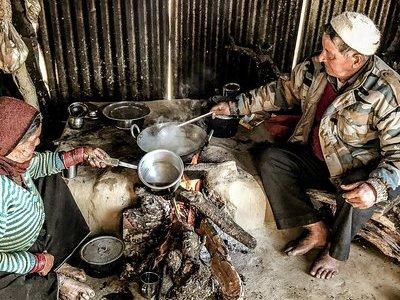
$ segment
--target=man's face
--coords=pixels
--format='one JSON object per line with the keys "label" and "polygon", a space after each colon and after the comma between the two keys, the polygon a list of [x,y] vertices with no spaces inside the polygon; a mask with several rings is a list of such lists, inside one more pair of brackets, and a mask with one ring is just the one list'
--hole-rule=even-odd
{"label": "man's face", "polygon": [[357,72],[358,68],[355,64],[354,57],[350,52],[348,55],[340,53],[334,41],[332,41],[328,35],[324,34],[322,38],[322,44],[323,50],[318,57],[319,61],[325,65],[326,72],[330,75],[337,78],[343,82],[350,78],[353,74]]}
{"label": "man's face", "polygon": [[25,141],[21,142],[14,148],[12,152],[6,156],[8,158],[16,162],[20,163],[24,163],[32,159],[36,146],[38,146],[40,142],[41,126],[36,130],[34,134],[29,137]]}

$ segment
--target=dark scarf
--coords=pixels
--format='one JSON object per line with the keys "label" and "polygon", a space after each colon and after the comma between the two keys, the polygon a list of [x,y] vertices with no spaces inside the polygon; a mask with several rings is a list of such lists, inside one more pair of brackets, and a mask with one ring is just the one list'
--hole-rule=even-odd
{"label": "dark scarf", "polygon": [[21,184],[22,180],[22,176],[26,171],[30,163],[30,161],[23,163],[18,163],[9,159],[6,157],[18,144],[28,130],[34,120],[39,113],[35,108],[24,102],[24,101],[9,97],[0,97],[0,175],[4,175],[13,178],[17,183]]}

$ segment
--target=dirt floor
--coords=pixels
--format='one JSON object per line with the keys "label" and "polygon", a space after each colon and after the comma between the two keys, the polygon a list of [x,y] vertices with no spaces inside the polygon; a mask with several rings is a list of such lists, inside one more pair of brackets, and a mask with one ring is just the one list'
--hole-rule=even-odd
{"label": "dirt floor", "polygon": [[232,260],[239,271],[243,274],[245,283],[245,299],[376,299],[400,299],[400,266],[371,249],[367,244],[367,249],[359,243],[353,243],[351,255],[349,261],[341,267],[341,274],[331,280],[316,279],[308,275],[309,266],[319,252],[315,251],[303,257],[296,257],[292,258],[282,254],[281,250],[289,239],[293,239],[297,234],[297,230],[283,231],[278,231],[273,223],[268,223],[265,227],[252,232],[257,239],[259,243],[253,254],[244,255],[238,253],[232,254]]}
{"label": "dirt floor", "polygon": [[[298,230],[278,231],[273,223],[267,223],[265,227],[251,231],[258,241],[258,245],[254,252],[244,254],[239,251],[231,252],[232,260],[238,271],[243,276],[245,292],[245,299],[353,299],[400,299],[400,266],[375,251],[368,245],[364,245],[359,242],[353,243],[351,256],[348,262],[341,267],[341,274],[331,280],[323,280],[314,278],[308,275],[308,268],[317,254],[317,250],[305,256],[291,258],[283,254],[281,250],[289,239],[296,237]],[[119,289],[119,283],[115,277],[104,280],[90,280],[91,284],[95,286],[97,294],[96,299],[101,299],[105,295],[109,295],[106,299],[113,299],[109,294]],[[137,286],[133,284],[130,288],[134,299],[142,299],[136,292]]]}

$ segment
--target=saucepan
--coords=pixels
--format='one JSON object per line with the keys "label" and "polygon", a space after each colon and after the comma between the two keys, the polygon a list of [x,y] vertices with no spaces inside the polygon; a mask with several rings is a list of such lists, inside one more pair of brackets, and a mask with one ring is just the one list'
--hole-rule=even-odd
{"label": "saucepan", "polygon": [[165,149],[173,152],[180,156],[184,162],[190,161],[193,155],[198,152],[207,144],[211,137],[212,131],[208,136],[205,130],[198,126],[193,124],[188,124],[182,127],[176,127],[181,123],[175,122],[164,122],[166,123],[161,123],[150,126],[141,131],[137,125],[132,125],[131,129],[131,133],[134,138],[136,138],[137,144],[140,149],[145,152],[149,152],[158,149]]}
{"label": "saucepan", "polygon": [[137,169],[138,175],[141,182],[151,190],[154,192],[160,192],[173,193],[179,186],[184,169],[184,165],[182,160],[178,155],[168,150],[158,149],[149,152],[142,157],[137,166],[128,163],[122,162],[117,159],[111,158],[104,160],[104,163],[114,166],[120,166]]}

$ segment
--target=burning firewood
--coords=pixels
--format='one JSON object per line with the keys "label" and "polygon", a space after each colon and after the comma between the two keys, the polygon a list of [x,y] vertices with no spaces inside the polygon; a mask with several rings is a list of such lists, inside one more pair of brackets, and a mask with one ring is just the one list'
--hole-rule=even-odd
{"label": "burning firewood", "polygon": [[[128,209],[123,213],[123,238],[126,244],[125,253],[128,260],[122,275],[123,279],[131,280],[144,271],[153,271],[158,273],[161,278],[160,299],[207,299],[211,296],[215,295],[218,290],[223,299],[243,299],[243,288],[241,279],[230,261],[227,247],[219,236],[211,221],[215,223],[223,232],[231,236],[251,249],[256,246],[256,240],[239,226],[226,211],[228,204],[215,193],[208,185],[213,183],[204,181],[209,174],[218,173],[237,172],[236,162],[229,161],[224,163],[212,164],[199,164],[187,167],[187,172],[181,181],[181,186],[175,194],[166,196],[155,195],[140,188],[136,190],[139,206]],[[207,197],[199,192],[201,184],[207,192]]]}

